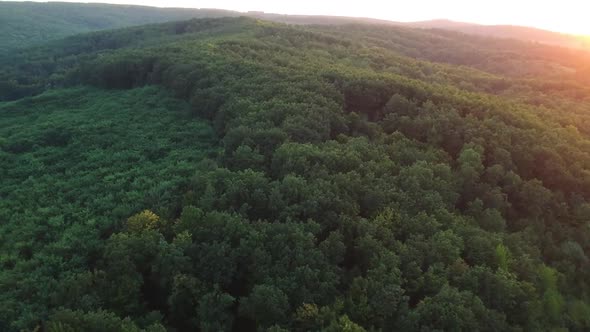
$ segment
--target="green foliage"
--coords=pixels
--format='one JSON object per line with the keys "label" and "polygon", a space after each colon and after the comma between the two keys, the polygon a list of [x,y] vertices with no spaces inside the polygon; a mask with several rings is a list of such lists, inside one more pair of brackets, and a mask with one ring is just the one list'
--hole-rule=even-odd
{"label": "green foliage", "polygon": [[240,309],[244,314],[246,316],[256,321],[259,326],[264,327],[277,323],[285,323],[289,309],[288,296],[279,289],[273,286],[263,285],[257,285],[252,290],[249,296],[243,299],[240,304]]}
{"label": "green foliage", "polygon": [[158,223],[160,218],[152,212],[148,210],[145,210],[127,219],[126,228],[129,232],[140,232],[144,230],[150,230],[158,228]]}
{"label": "green foliage", "polygon": [[[525,49],[529,44],[464,37],[450,33],[375,26],[295,27],[243,18],[186,21],[77,36],[43,47],[24,51],[0,64],[5,90],[1,90],[3,100],[18,99],[0,104],[2,181],[0,206],[2,254],[0,261],[0,330],[35,328],[41,320],[57,329],[91,329],[103,319],[110,328],[224,331],[235,330],[422,331],[587,329],[590,270],[588,266],[590,176],[588,113],[583,111],[590,94],[579,78],[530,65],[522,75],[509,72],[515,63],[523,66],[534,58],[579,68],[580,62],[552,48]],[[68,85],[96,86],[63,90]],[[514,61],[504,53],[519,54]]]}
{"label": "green foliage", "polygon": [[351,321],[346,315],[345,315],[334,321],[325,329],[325,331],[334,332],[338,331],[347,332],[361,332],[366,331],[365,329]]}
{"label": "green foliage", "polygon": [[234,298],[228,294],[222,293],[215,289],[214,291],[206,294],[200,299],[198,315],[200,322],[200,330],[207,332],[220,331],[230,331],[233,323],[233,317],[230,311],[233,304]]}
{"label": "green foliage", "polygon": [[162,332],[166,331],[164,327],[157,323],[149,326],[145,329],[141,329],[129,319],[120,319],[115,315],[106,311],[88,312],[65,310],[61,310],[51,316],[47,325],[47,330],[51,332],[87,331],[92,332],[108,331],[125,332]]}
{"label": "green foliage", "polygon": [[2,2],[0,6],[0,17],[2,32],[0,43],[3,47],[0,54],[14,49],[28,47],[48,41],[86,32],[119,28],[136,25],[180,20],[198,17],[209,17],[238,16],[237,12],[208,9],[195,10],[185,9],[167,9],[138,6],[122,6],[101,4],[36,3],[24,2]]}
{"label": "green foliage", "polygon": [[509,266],[511,259],[510,251],[502,244],[498,244],[498,245],[495,250],[495,252],[498,268],[504,271],[508,271],[509,270]]}
{"label": "green foliage", "polygon": [[502,317],[496,313],[487,309],[479,298],[467,292],[461,292],[449,286],[445,286],[434,297],[426,298],[423,302],[419,303],[416,309],[419,316],[419,326],[423,329],[429,330],[438,329],[446,331],[485,330],[505,330],[506,327]]}
{"label": "green foliage", "polygon": [[[91,309],[100,304],[95,295],[87,293],[97,281],[91,271],[85,274],[88,267],[95,264],[104,246],[104,240],[116,229],[121,229],[121,222],[134,213],[149,208],[166,215],[173,211],[182,195],[182,188],[196,168],[195,163],[213,151],[214,136],[207,124],[192,120],[186,114],[187,105],[174,99],[159,89],[150,87],[135,90],[107,92],[89,88],[52,91],[34,98],[0,105],[0,134],[7,143],[1,152],[2,184],[0,188],[0,217],[3,221],[0,231],[2,253],[0,322],[23,324],[20,320],[41,315],[53,301],[64,301],[76,309]],[[129,228],[153,228],[154,214],[145,212],[129,219]],[[11,316],[16,307],[22,310],[18,317]]]}

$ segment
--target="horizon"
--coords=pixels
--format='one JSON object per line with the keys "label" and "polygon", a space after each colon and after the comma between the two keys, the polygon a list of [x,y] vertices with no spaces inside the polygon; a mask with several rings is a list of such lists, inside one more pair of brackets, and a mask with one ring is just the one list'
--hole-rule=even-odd
{"label": "horizon", "polygon": [[590,9],[590,4],[585,4],[575,0],[549,1],[541,1],[525,0],[517,2],[509,0],[485,1],[451,0],[444,3],[431,0],[417,0],[412,3],[407,3],[401,6],[377,0],[365,0],[364,5],[356,4],[348,4],[344,5],[331,0],[321,2],[306,0],[301,0],[296,3],[284,3],[265,0],[255,0],[245,3],[234,0],[206,0],[195,3],[188,0],[174,0],[170,1],[152,0],[77,1],[73,0],[51,1],[41,1],[33,0],[33,2],[58,2],[133,5],[167,8],[208,9],[221,9],[241,12],[258,11],[270,14],[323,16],[334,16],[377,19],[398,22],[414,22],[438,20],[445,20],[483,25],[508,25],[535,28],[573,35],[590,36],[590,23],[586,14]]}

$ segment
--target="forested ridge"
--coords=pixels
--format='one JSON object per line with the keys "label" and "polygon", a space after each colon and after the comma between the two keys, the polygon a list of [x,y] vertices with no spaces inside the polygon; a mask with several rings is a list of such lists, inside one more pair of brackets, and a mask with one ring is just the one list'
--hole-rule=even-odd
{"label": "forested ridge", "polygon": [[95,331],[582,331],[590,330],[590,145],[588,53],[515,41],[469,37],[453,32],[372,25],[292,26],[241,17],[183,21],[78,35],[0,58],[0,244],[0,330]]}
{"label": "forested ridge", "polygon": [[53,1],[49,2],[32,2],[0,1],[0,28],[2,32],[0,36],[0,54],[4,54],[15,49],[21,49],[37,45],[41,43],[62,38],[80,33],[103,30],[153,23],[209,17],[239,16],[239,13],[226,10],[207,9],[159,8],[144,6],[120,5],[97,3],[70,3]]}
{"label": "forested ridge", "polygon": [[146,6],[99,3],[81,3],[50,1],[51,2],[9,1],[0,1],[0,28],[3,32],[0,36],[0,55],[14,50],[34,46],[47,41],[54,40],[81,33],[154,23],[201,18],[237,17],[244,16],[281,23],[303,25],[330,25],[334,26],[358,23],[364,24],[433,29],[456,31],[467,34],[517,40],[582,49],[590,52],[590,37],[569,35],[534,28],[514,26],[494,26],[439,20],[415,22],[399,22],[359,17],[312,15],[285,15],[253,11],[247,12],[202,8],[162,8]]}
{"label": "forested ridge", "polygon": [[461,32],[472,35],[478,35],[497,38],[514,39],[525,41],[531,41],[551,45],[590,50],[590,40],[588,36],[580,35],[573,35],[556,32],[530,27],[510,25],[484,25],[469,23],[451,21],[452,20],[441,20],[436,20],[417,22],[410,22],[407,26],[431,29],[442,29]]}

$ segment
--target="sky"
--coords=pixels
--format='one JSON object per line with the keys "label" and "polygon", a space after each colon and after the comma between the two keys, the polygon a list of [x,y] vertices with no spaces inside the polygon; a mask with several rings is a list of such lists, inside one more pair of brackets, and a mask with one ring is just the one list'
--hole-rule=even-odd
{"label": "sky", "polygon": [[[227,9],[241,11],[263,11],[271,13],[291,14],[324,15],[367,17],[405,22],[435,19],[443,19],[484,24],[506,24],[528,26],[569,33],[590,35],[590,0],[403,0],[364,0],[360,1],[344,0],[299,0],[293,1],[279,0],[136,0],[105,0],[104,2],[132,4],[163,7],[210,8]],[[72,2],[82,2],[83,0],[74,1],[66,0]],[[94,2],[103,2],[99,0]]]}

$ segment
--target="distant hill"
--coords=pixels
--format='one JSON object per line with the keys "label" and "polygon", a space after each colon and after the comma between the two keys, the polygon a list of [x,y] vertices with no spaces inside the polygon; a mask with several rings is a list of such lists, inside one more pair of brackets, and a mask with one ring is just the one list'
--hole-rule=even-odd
{"label": "distant hill", "polygon": [[436,19],[434,20],[400,23],[401,24],[407,26],[420,28],[433,29],[453,29],[451,30],[470,28],[470,27],[479,26],[479,25],[471,23],[453,21],[445,19]]}
{"label": "distant hill", "polygon": [[251,12],[245,13],[234,11],[215,9],[174,8],[162,8],[130,5],[96,4],[53,2],[45,3],[0,1],[0,53],[9,51],[13,49],[31,46],[45,41],[58,39],[80,33],[148,24],[182,20],[193,18],[210,18],[246,16],[288,24],[336,25],[362,23],[367,24],[380,24],[397,25],[401,23],[377,19],[310,15],[286,15],[258,12]]}
{"label": "distant hill", "polygon": [[418,22],[399,22],[368,18],[312,15],[287,15],[259,12],[242,12],[214,9],[166,8],[126,5],[51,2],[47,3],[0,1],[0,54],[19,48],[29,47],[46,41],[58,39],[80,33],[148,24],[197,18],[208,18],[245,16],[282,23],[298,25],[327,25],[370,24],[430,29],[440,29],[456,31],[469,34],[501,38],[509,38],[574,48],[582,48],[590,50],[590,39],[533,28],[514,26],[487,26],[441,19]]}
{"label": "distant hill", "polygon": [[288,24],[303,25],[334,25],[357,24],[369,24],[392,25],[405,25],[402,23],[393,21],[370,18],[358,17],[333,16],[317,15],[287,15],[252,11],[243,14],[243,15],[265,20]]}
{"label": "distant hill", "polygon": [[239,13],[230,11],[213,9],[184,9],[176,8],[172,9],[140,6],[99,4],[65,3],[56,2],[46,3],[24,2],[0,2],[0,52],[6,52],[12,49],[31,46],[45,41],[57,39],[80,33],[109,29],[193,18],[232,16],[239,16]]}
{"label": "distant hill", "polygon": [[479,35],[489,37],[515,39],[523,41],[535,42],[558,46],[573,48],[579,48],[590,50],[590,38],[566,34],[540,29],[528,27],[505,25],[485,25],[441,19],[413,22],[399,22],[393,21],[359,17],[326,16],[318,15],[287,15],[258,12],[249,12],[242,15],[288,24],[329,25],[362,24],[372,24],[396,26],[403,26],[413,28],[450,30],[473,35]]}
{"label": "distant hill", "polygon": [[405,23],[406,26],[430,29],[440,29],[451,30],[469,34],[479,35],[498,38],[508,38],[526,41],[530,41],[571,48],[575,48],[590,49],[590,39],[586,37],[572,35],[528,27],[508,25],[481,25],[470,23],[458,22],[447,20],[433,20],[429,21]]}

